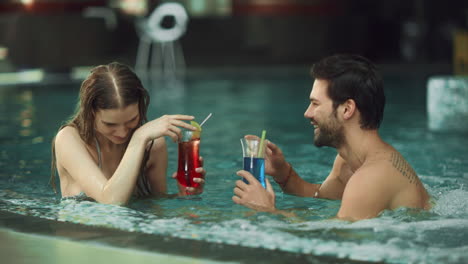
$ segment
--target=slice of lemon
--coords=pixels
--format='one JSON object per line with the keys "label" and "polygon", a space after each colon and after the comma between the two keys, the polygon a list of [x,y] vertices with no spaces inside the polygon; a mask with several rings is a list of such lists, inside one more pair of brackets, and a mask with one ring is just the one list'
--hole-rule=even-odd
{"label": "slice of lemon", "polygon": [[192,135],[192,139],[199,139],[201,134],[202,129],[200,125],[195,121],[190,121],[190,124],[196,128],[198,130],[193,131]]}

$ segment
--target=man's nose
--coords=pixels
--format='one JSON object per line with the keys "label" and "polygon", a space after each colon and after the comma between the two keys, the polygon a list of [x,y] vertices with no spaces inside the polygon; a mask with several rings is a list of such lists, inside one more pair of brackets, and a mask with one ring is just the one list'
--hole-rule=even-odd
{"label": "man's nose", "polygon": [[304,117],[309,119],[313,118],[313,113],[311,105],[310,104],[304,113]]}

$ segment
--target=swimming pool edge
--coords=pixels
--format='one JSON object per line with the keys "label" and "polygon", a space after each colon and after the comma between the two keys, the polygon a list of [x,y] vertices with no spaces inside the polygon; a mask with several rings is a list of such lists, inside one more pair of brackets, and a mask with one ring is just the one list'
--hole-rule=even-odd
{"label": "swimming pool edge", "polygon": [[226,262],[251,263],[291,263],[291,261],[302,263],[365,263],[367,262],[337,258],[329,256],[318,256],[310,254],[295,253],[278,250],[272,250],[261,248],[252,248],[239,245],[231,245],[195,240],[172,237],[155,234],[147,234],[103,227],[89,226],[67,222],[56,221],[32,216],[28,216],[1,210],[0,211],[0,228],[4,228],[15,232],[45,236],[85,243],[96,246],[101,245],[117,248],[133,249],[136,255],[139,252],[146,253],[167,254],[175,256],[180,256],[203,260]]}

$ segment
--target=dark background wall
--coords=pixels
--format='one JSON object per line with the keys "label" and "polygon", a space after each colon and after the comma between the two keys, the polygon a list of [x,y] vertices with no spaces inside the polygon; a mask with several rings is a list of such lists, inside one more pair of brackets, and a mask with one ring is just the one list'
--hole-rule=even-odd
{"label": "dark background wall", "polygon": [[[278,1],[231,0],[228,12],[199,14],[191,16],[186,33],[180,40],[188,67],[195,66],[308,64],[324,56],[334,53],[350,52],[362,54],[379,63],[451,63],[453,56],[452,42],[454,31],[468,28],[468,1],[464,0],[415,0],[411,1],[397,0],[386,1],[364,0],[295,0]],[[5,0],[0,3],[0,45],[8,49],[8,62],[16,69],[41,67],[55,71],[65,70],[73,66],[102,64],[117,59],[133,66],[139,41],[134,22],[139,18],[125,13],[114,5],[116,1],[94,0],[37,0],[36,7],[27,9],[20,5],[18,0]],[[109,7],[115,15],[117,24],[111,28],[104,19],[97,17],[84,17],[84,10],[93,7]],[[150,0],[147,4],[149,13],[161,2]],[[189,0],[180,2],[187,4]]]}

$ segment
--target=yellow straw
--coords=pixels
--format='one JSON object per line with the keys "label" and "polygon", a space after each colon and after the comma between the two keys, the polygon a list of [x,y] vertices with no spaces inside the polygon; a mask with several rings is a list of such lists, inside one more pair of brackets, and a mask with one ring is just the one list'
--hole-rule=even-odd
{"label": "yellow straw", "polygon": [[264,143],[266,136],[266,130],[263,130],[262,133],[259,149],[258,157],[261,158],[265,157],[264,156],[264,150],[263,152],[264,147]]}

